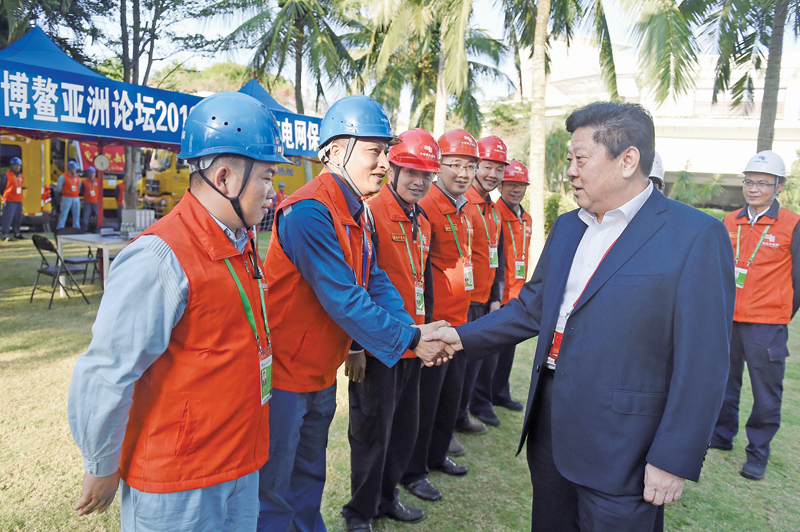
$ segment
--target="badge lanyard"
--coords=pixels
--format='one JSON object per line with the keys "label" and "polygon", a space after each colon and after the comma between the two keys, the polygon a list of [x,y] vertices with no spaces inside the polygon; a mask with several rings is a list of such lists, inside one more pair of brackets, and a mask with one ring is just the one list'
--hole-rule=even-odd
{"label": "badge lanyard", "polygon": [[446,214],[448,220],[452,231],[463,266],[465,283],[465,291],[474,290],[474,280],[471,261],[471,234],[468,227],[468,257],[464,255],[461,248],[456,229],[450,216]]}
{"label": "badge lanyard", "polygon": [[253,332],[259,348],[259,352],[261,380],[261,402],[263,406],[270,398],[272,393],[272,352],[270,336],[263,292],[263,287],[261,279],[257,279],[266,335],[267,349],[263,349],[257,328],[252,307],[240,281],[228,258],[224,260],[237,286],[246,316]]}
{"label": "badge lanyard", "polygon": [[736,287],[740,289],[744,287],[744,283],[750,266],[754,260],[759,250],[766,235],[771,227],[771,224],[766,226],[747,264],[744,268],[739,267],[741,232],[741,225],[738,226],[737,233],[737,237],[735,263],[735,281]]}
{"label": "badge lanyard", "polygon": [[399,221],[408,255],[414,279],[415,299],[415,311],[417,315],[425,315],[424,296],[423,275],[424,269],[422,236],[421,231],[418,238],[420,257],[420,264],[419,277],[417,273],[405,230],[402,222]]}
{"label": "badge lanyard", "polygon": [[523,219],[522,228],[522,247],[523,251],[520,261],[518,253],[511,223],[507,221],[510,236],[512,241],[515,261],[515,277],[518,279],[525,279],[525,249],[526,223]]}
{"label": "badge lanyard", "polygon": [[498,254],[497,250],[499,239],[499,227],[500,227],[495,210],[492,204],[492,213],[495,223],[496,228],[498,228],[494,245],[492,245],[488,229],[488,225],[486,222],[485,215],[477,205],[475,205],[478,210],[484,225],[489,251],[490,268],[496,268],[498,265]]}

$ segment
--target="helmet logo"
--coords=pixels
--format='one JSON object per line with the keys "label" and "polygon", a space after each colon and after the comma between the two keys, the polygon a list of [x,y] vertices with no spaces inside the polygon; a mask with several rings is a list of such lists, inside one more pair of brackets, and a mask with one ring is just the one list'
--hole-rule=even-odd
{"label": "helmet logo", "polygon": [[428,145],[424,145],[422,148],[432,154],[433,153],[433,149],[432,147]]}

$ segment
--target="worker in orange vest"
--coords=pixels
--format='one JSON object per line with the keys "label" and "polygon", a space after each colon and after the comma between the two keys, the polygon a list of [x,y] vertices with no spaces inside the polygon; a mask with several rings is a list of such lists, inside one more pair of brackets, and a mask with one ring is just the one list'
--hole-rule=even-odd
{"label": "worker in orange vest", "polygon": [[[457,129],[446,133],[437,140],[442,155],[440,176],[430,192],[420,203],[427,216],[432,228],[430,255],[433,295],[433,305],[426,309],[432,319],[462,324],[467,322],[470,303],[470,293],[475,286],[472,262],[473,228],[471,224],[466,194],[475,178],[479,156],[477,141],[466,130]],[[443,495],[427,478],[431,469],[438,470],[452,476],[465,476],[469,468],[454,462],[447,457],[457,418],[462,392],[466,362],[463,356],[457,356],[447,365],[422,369],[419,396],[426,399],[420,402],[419,430],[413,453],[400,483],[411,493],[424,500],[433,501],[442,499]]]}
{"label": "worker in orange vest", "polygon": [[2,226],[2,238],[6,241],[11,241],[14,239],[8,233],[13,230],[14,238],[21,239],[25,239],[20,230],[22,212],[22,203],[24,195],[24,177],[21,172],[22,160],[18,157],[13,157],[10,161],[10,166],[4,177],[5,184],[0,190],[3,190],[2,197],[3,206],[1,228]]}
{"label": "worker in orange vest", "polygon": [[80,188],[80,194],[83,198],[83,203],[81,221],[81,227],[84,231],[88,231],[88,225],[89,221],[92,216],[97,217],[98,213],[98,201],[102,201],[101,199],[102,190],[99,182],[96,178],[96,170],[92,165],[86,169],[86,176],[81,183]]}
{"label": "worker in orange vest", "polygon": [[[470,203],[468,209],[474,230],[473,239],[473,268],[475,276],[475,289],[470,292],[470,306],[468,320],[472,321],[500,308],[504,279],[504,269],[500,266],[504,261],[504,242],[496,207],[490,196],[502,179],[507,162],[507,149],[505,144],[498,136],[490,136],[478,140],[480,160],[475,178],[466,195]],[[456,425],[456,431],[469,434],[482,434],[487,432],[486,425],[499,426],[500,421],[491,408],[482,408],[472,403],[472,397],[478,375],[482,366],[482,359],[467,363],[459,413]],[[451,442],[451,454],[459,455],[464,453],[464,448],[454,437]],[[470,420],[469,412],[480,421]]]}
{"label": "worker in orange vest", "polygon": [[72,226],[76,228],[80,228],[80,178],[77,174],[78,164],[74,161],[69,161],[67,165],[67,171],[60,176],[54,189],[61,194],[60,212],[56,229],[60,229],[64,227],[69,213],[72,212]]}
{"label": "worker in orange vest", "polygon": [[[528,246],[532,232],[532,220],[530,214],[523,210],[520,204],[526,192],[529,182],[528,170],[521,162],[514,160],[506,166],[502,182],[500,186],[501,198],[496,204],[504,243],[504,260],[500,263],[504,271],[504,286],[501,305],[507,304],[510,299],[517,298],[525,282],[528,269]],[[510,394],[509,378],[515,354],[515,345],[501,347],[498,352],[483,359],[481,367],[472,398],[471,408],[484,409],[493,413],[493,406],[500,406],[519,413],[525,408],[520,402],[513,400]]]}
{"label": "worker in orange vest", "polygon": [[279,206],[289,195],[285,193],[285,189],[286,185],[285,182],[280,182],[278,190],[276,194],[275,203],[275,207]]}
{"label": "worker in orange vest", "polygon": [[[341,511],[350,529],[360,523],[368,526],[374,518],[385,517],[401,522],[414,523],[424,520],[423,510],[402,505],[399,500],[397,487],[414,446],[419,420],[419,384],[421,367],[414,352],[407,351],[396,365],[389,368],[368,353],[361,351],[349,355],[345,365],[345,374],[350,377],[349,392],[350,403],[349,432],[351,467],[351,498]],[[431,227],[418,203],[428,192],[439,169],[440,150],[434,138],[423,129],[415,129],[399,135],[401,143],[391,147],[387,156],[391,166],[389,182],[368,202],[376,223],[372,238],[379,267],[384,270],[402,297],[407,311],[418,325],[426,322],[426,278],[430,284],[429,252]]]}
{"label": "worker in orange vest", "polygon": [[122,531],[176,530],[255,531],[258,511],[258,469],[267,461],[269,450],[268,402],[272,392],[272,338],[267,318],[267,288],[252,229],[260,222],[273,195],[272,181],[283,158],[277,122],[264,105],[245,94],[224,92],[205,98],[192,109],[184,124],[180,155],[191,167],[190,187],[180,203],[119,253],[113,264],[93,329],[93,338],[87,352],[78,357],[69,392],[68,421],[84,462],[83,494],[75,507],[80,516],[107,509],[120,486]]}
{"label": "worker in orange vest", "polygon": [[[361,94],[340,99],[329,108],[320,127],[320,158],[327,170],[295,192],[279,206],[266,261],[272,304],[268,313],[275,340],[275,389],[270,414],[270,446],[272,458],[261,471],[259,531],[325,530],[320,508],[325,479],[328,431],[336,409],[336,376],[350,350],[366,349],[382,364],[394,367],[409,350],[429,365],[440,361],[443,344],[420,341],[423,334],[447,322],[418,325],[407,311],[401,296],[377,263],[370,235],[374,230],[373,216],[363,198],[378,191],[389,166],[385,150],[400,141],[393,136],[387,114],[378,102]],[[371,530],[369,523],[357,529]]]}
{"label": "worker in orange vest", "polygon": [[739,405],[745,362],[748,370],[753,397],[753,406],[746,425],[746,460],[739,473],[749,480],[760,480],[765,476],[770,454],[770,443],[780,427],[783,385],[788,347],[788,325],[800,306],[800,215],[780,206],[776,196],[785,189],[786,169],[783,159],[772,150],[758,152],[749,162],[744,171],[743,192],[747,204],[743,209],[727,215],[723,220],[729,232],[735,254],[736,294],[730,349],[730,367],[724,400],[710,443],[712,448],[728,451],[733,448],[733,440],[739,429]]}

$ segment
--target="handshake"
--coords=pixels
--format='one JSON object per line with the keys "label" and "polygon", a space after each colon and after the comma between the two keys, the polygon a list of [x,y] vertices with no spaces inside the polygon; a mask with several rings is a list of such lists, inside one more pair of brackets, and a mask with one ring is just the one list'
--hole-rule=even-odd
{"label": "handshake", "polygon": [[440,365],[450,360],[456,352],[463,349],[459,335],[454,328],[450,327],[449,323],[443,320],[435,322],[415,326],[421,330],[421,338],[419,343],[413,351],[416,356],[421,359],[426,366]]}

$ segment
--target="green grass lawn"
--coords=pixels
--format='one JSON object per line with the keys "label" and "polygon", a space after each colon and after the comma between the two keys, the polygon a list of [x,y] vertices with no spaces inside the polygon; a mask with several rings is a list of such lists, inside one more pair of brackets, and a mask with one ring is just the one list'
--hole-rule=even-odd
{"label": "green grass lawn", "polygon": [[[86,349],[91,337],[91,327],[102,293],[98,282],[85,288],[91,305],[79,298],[54,300],[52,311],[47,310],[48,293],[37,293],[31,305],[28,300],[39,259],[30,240],[11,243],[0,242],[0,530],[82,531],[87,530],[119,530],[119,504],[116,500],[107,514],[78,519],[71,508],[79,497],[83,463],[70,434],[66,418],[67,392],[76,357]],[[666,529],[685,531],[800,531],[800,325],[791,324],[790,349],[795,355],[788,360],[782,426],[774,441],[767,479],[752,483],[738,474],[744,459],[744,421],[733,452],[710,451],[699,484],[689,483],[681,501],[667,507]],[[526,461],[514,456],[523,414],[497,409],[503,424],[485,436],[460,436],[468,451],[460,461],[471,467],[467,478],[451,478],[434,472],[430,478],[445,494],[445,501],[425,504],[403,493],[400,499],[425,509],[428,518],[418,525],[402,525],[381,520],[374,525],[377,531],[522,531],[529,528],[531,491]],[[328,480],[323,501],[323,512],[329,531],[346,530],[338,511],[349,498],[349,447],[347,441],[347,384],[340,372],[338,396],[339,408],[331,429],[328,457]],[[519,347],[511,384],[516,398],[523,400],[529,383],[534,341],[529,341]],[[750,412],[749,383],[744,384],[742,412]],[[72,254],[85,253],[85,249],[73,248]],[[261,243],[262,250],[266,249],[266,237]]]}

